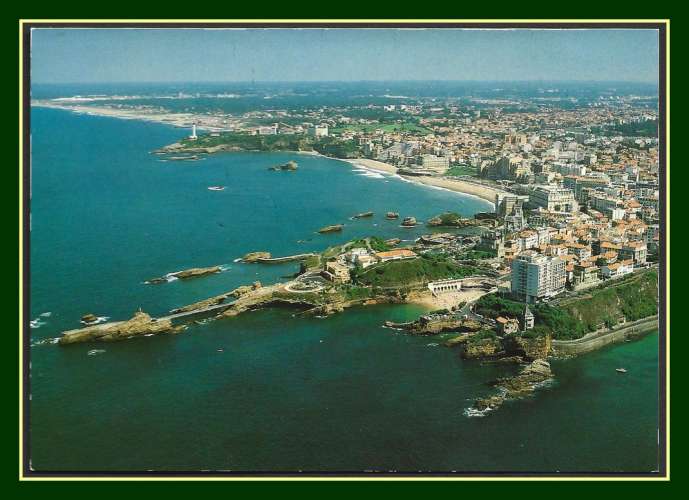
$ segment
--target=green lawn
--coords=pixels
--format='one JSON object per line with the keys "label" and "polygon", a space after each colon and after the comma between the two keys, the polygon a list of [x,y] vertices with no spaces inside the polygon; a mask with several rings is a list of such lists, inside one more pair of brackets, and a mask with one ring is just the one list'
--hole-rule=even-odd
{"label": "green lawn", "polygon": [[330,131],[334,134],[340,134],[346,132],[358,132],[371,133],[377,130],[381,130],[387,133],[398,132],[409,132],[423,134],[429,134],[433,132],[431,130],[412,123],[405,123],[401,124],[394,123],[390,124],[352,124],[339,126],[331,129]]}

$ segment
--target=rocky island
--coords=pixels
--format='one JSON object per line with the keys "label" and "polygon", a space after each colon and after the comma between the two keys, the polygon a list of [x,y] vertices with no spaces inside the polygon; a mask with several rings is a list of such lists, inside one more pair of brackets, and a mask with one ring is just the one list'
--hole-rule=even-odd
{"label": "rocky island", "polygon": [[295,171],[298,169],[298,165],[296,161],[291,160],[287,162],[286,163],[274,166],[268,168],[268,170],[275,171]]}
{"label": "rocky island", "polygon": [[222,270],[221,266],[210,266],[212,267],[198,268],[193,268],[168,274],[163,277],[154,278],[146,281],[145,284],[159,284],[169,282],[172,278],[183,279],[183,280],[200,277],[221,272]]}
{"label": "rocky island", "polygon": [[84,328],[63,332],[63,336],[58,339],[61,345],[94,341],[116,341],[141,336],[168,333],[177,333],[183,330],[185,326],[173,326],[171,321],[167,319],[159,319],[153,318],[148,314],[139,310],[134,315],[131,319],[124,321],[105,323]]}
{"label": "rocky island", "polygon": [[335,232],[341,232],[343,229],[343,224],[337,224],[333,225],[325,226],[317,231],[318,233],[325,234]]}

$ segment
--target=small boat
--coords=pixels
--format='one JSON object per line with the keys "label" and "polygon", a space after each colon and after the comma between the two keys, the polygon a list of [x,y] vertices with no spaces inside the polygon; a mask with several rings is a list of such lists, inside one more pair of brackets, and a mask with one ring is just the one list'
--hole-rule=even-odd
{"label": "small boat", "polygon": [[624,368],[618,368],[617,367],[616,372],[621,373],[627,373],[627,370]]}
{"label": "small boat", "polygon": [[224,349],[223,348],[219,348],[218,347],[217,352],[224,352]]}
{"label": "small boat", "polygon": [[226,187],[224,186],[210,186],[209,185],[208,190],[215,191],[221,191],[225,190]]}

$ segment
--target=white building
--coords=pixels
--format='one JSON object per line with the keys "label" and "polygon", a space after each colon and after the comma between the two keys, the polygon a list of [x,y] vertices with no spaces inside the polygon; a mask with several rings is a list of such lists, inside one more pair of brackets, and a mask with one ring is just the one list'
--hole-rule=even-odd
{"label": "white building", "polygon": [[436,156],[436,155],[425,154],[418,157],[417,164],[419,165],[424,169],[432,170],[437,172],[444,173],[449,167],[449,158],[447,157]]}
{"label": "white building", "polygon": [[566,281],[565,262],[557,257],[548,257],[531,250],[527,250],[518,255],[512,262],[512,293],[528,302],[532,303],[538,300],[556,295],[564,290]]}
{"label": "white building", "polygon": [[321,125],[317,125],[311,129],[311,132],[313,136],[318,137],[327,137],[329,134],[328,124],[321,124]]}
{"label": "white building", "polygon": [[538,186],[529,195],[530,202],[549,211],[564,212],[574,212],[578,211],[578,204],[575,199],[574,194],[571,190],[552,186]]}

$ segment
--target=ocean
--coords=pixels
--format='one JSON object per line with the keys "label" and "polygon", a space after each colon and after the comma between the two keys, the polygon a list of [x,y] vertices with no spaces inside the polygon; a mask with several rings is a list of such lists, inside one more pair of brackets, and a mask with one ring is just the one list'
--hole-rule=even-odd
{"label": "ocean", "polygon": [[[182,334],[99,344],[58,346],[45,341],[78,326],[83,313],[124,320],[139,308],[154,315],[257,280],[270,284],[296,272],[299,264],[243,265],[234,260],[251,251],[269,251],[275,256],[314,251],[358,237],[375,235],[413,240],[427,229],[406,229],[382,217],[387,210],[422,220],[450,209],[467,216],[493,207],[477,198],[409,183],[393,176],[365,171],[338,160],[290,153],[230,153],[194,162],[164,162],[150,151],[179,139],[189,131],[159,124],[75,114],[59,110],[34,108],[31,113],[32,169],[30,267],[31,342],[30,465],[35,471],[278,471],[649,472],[658,468],[658,334],[615,346],[579,358],[552,361],[556,382],[525,400],[510,403],[482,418],[467,418],[465,411],[476,397],[491,393],[490,380],[515,372],[515,367],[460,360],[458,352],[440,345],[443,337],[413,337],[381,326],[385,320],[411,320],[426,311],[419,305],[357,307],[324,319],[297,317],[285,309],[266,310],[191,327]],[[222,264],[223,273],[194,280],[146,286],[145,280],[188,268]],[[299,163],[298,172],[272,172],[268,167],[293,159]],[[344,222],[344,232],[320,236],[319,227]],[[350,220],[353,214],[371,210],[377,215],[371,219]],[[208,191],[211,185],[227,185],[225,191]],[[614,371],[621,365],[629,371],[622,376]]]}

